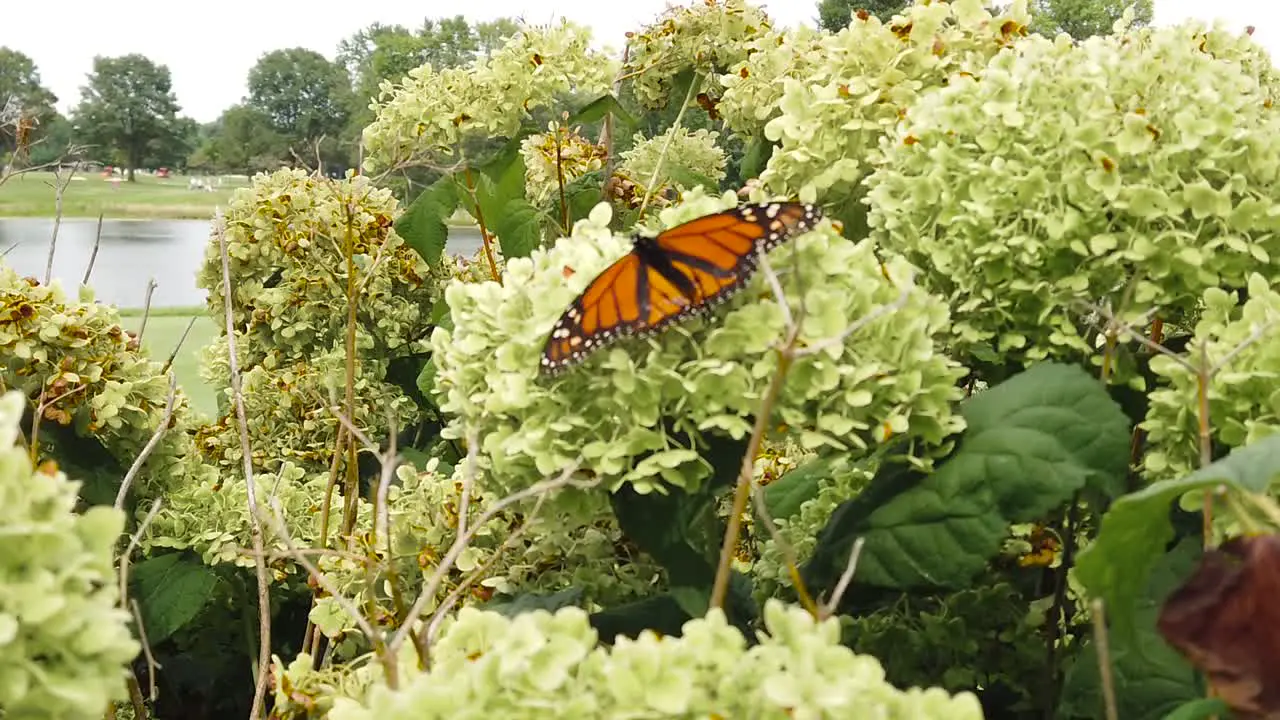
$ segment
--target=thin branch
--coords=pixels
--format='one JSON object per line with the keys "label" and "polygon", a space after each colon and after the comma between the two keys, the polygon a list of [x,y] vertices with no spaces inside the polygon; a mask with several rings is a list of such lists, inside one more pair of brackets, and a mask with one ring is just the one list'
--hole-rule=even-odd
{"label": "thin branch", "polygon": [[154,701],[159,693],[156,681],[156,670],[162,667],[155,659],[146,632],[139,606],[136,599],[130,599],[130,607],[138,630],[140,643],[148,671],[149,698]]}
{"label": "thin branch", "polygon": [[757,516],[766,529],[776,546],[780,549],[787,564],[787,571],[797,592],[800,603],[811,615],[818,616],[820,610],[807,590],[799,571],[800,562],[797,552],[781,533],[779,527],[769,511],[763,493],[763,487],[752,479],[752,503]]}
{"label": "thin branch", "polygon": [[1118,720],[1119,716],[1117,706],[1106,622],[1104,605],[1101,599],[1094,599],[1090,605],[1094,634],[1094,644],[1096,649],[1105,710],[1106,720]]}
{"label": "thin branch", "polygon": [[78,160],[66,175],[64,180],[61,166],[55,173],[55,214],[50,246],[48,253],[44,282],[46,286],[50,284],[52,276],[52,270],[57,241],[63,216],[63,203],[65,191],[79,167]]}
{"label": "thin branch", "polygon": [[[465,534],[459,534],[428,580],[388,646],[388,651],[394,654],[411,632],[414,624],[424,611],[426,604],[434,598],[445,575],[449,572],[457,558],[468,545],[475,535],[488,521],[511,505],[570,486],[580,488],[590,488],[598,485],[601,479],[585,480],[576,480],[573,476],[580,464],[580,459],[570,464],[558,477],[552,480],[544,480],[493,503],[478,517],[474,526]],[[419,647],[420,658],[426,658],[426,649]]]}
{"label": "thin branch", "polygon": [[100,212],[98,217],[94,243],[89,261],[82,280],[82,285],[89,286],[90,277],[94,267],[100,246],[104,214]]}
{"label": "thin branch", "polygon": [[231,386],[238,426],[253,548],[257,555],[255,559],[259,617],[259,647],[256,670],[255,692],[248,720],[257,720],[261,717],[270,670],[271,644],[271,611],[269,591],[269,579],[263,553],[264,541],[257,500],[252,457],[236,344],[230,271],[224,221],[220,214],[215,220],[215,232],[218,238],[221,258],[223,291]]}
{"label": "thin branch", "polygon": [[853,578],[865,541],[863,537],[858,537],[853,544],[846,566],[833,590],[831,597],[824,603],[819,612],[818,619],[825,619],[834,615]]}
{"label": "thin branch", "polygon": [[190,332],[199,316],[193,316],[189,321],[181,336],[162,367],[161,372],[168,372],[175,361],[178,354],[185,343]]}
{"label": "thin branch", "polygon": [[164,412],[160,422],[142,450],[134,460],[123,480],[117,494],[114,505],[115,509],[123,509],[125,500],[130,488],[144,464],[169,428],[170,422],[173,416],[177,387],[176,375],[169,373],[169,388]]}
{"label": "thin branch", "polygon": [[[156,278],[152,277],[148,279],[144,303],[142,319],[138,330],[135,336],[140,346],[146,327],[149,317],[153,295],[157,285]],[[231,300],[228,297],[228,306]]]}
{"label": "thin branch", "polygon": [[683,115],[693,100],[701,83],[702,77],[695,73],[682,104],[671,126],[667,131],[667,137],[665,141],[645,189],[645,194],[637,214],[637,224],[643,219],[645,211],[653,195],[654,188],[677,131],[682,128]]}

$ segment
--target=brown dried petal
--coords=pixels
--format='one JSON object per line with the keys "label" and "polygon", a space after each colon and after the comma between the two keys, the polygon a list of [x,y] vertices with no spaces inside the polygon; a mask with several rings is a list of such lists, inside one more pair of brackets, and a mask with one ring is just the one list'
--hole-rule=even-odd
{"label": "brown dried petal", "polygon": [[1218,696],[1230,706],[1238,720],[1280,720],[1280,534],[1230,540],[1219,549],[1207,551],[1195,573],[1164,602],[1157,626],[1166,640],[1207,676]]}

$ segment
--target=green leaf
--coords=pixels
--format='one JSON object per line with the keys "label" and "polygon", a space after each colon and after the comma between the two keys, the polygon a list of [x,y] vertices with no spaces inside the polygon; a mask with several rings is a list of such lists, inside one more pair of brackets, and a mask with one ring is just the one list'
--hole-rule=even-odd
{"label": "green leaf", "polygon": [[629,127],[635,127],[638,121],[628,113],[615,96],[611,93],[607,93],[586,104],[568,119],[567,125],[591,124],[601,120],[608,115],[612,115],[619,121]]}
{"label": "green leaf", "polygon": [[601,642],[612,643],[619,635],[634,638],[646,630],[652,630],[665,635],[680,636],[683,625],[691,618],[671,594],[664,594],[593,613],[590,617],[590,623],[599,635]]}
{"label": "green leaf", "polygon": [[154,644],[160,643],[191,622],[206,606],[219,579],[210,568],[195,558],[184,553],[170,553],[145,560],[131,567],[130,574],[148,641]]}
{"label": "green leaf", "polygon": [[1056,439],[1082,463],[1092,470],[1089,485],[1111,499],[1122,493],[1128,469],[1130,442],[1130,421],[1099,381],[1077,366],[1043,363],[1034,366],[1009,381],[977,394],[965,403],[964,413],[968,433],[981,433],[996,426],[1012,424],[1034,427],[1052,427],[1060,429]]}
{"label": "green leaf", "polygon": [[765,486],[763,492],[765,505],[772,517],[777,520],[787,519],[798,513],[803,503],[817,495],[820,480],[832,472],[832,461],[819,458],[804,463]]}
{"label": "green leaf", "polygon": [[682,188],[689,189],[700,186],[704,188],[710,195],[719,191],[719,182],[708,176],[678,165],[670,165],[667,170],[667,178]]}
{"label": "green leaf", "polygon": [[431,310],[431,325],[444,328],[448,330],[453,330],[454,326],[452,321],[451,310],[445,298],[442,295],[434,304]]}
{"label": "green leaf", "polygon": [[408,245],[420,254],[429,265],[435,266],[439,264],[447,243],[448,227],[445,221],[453,214],[459,204],[458,189],[453,176],[446,176],[439,179],[420,194],[394,224],[395,229]]}
{"label": "green leaf", "polygon": [[1222,718],[1228,717],[1229,708],[1225,702],[1217,698],[1200,698],[1185,703],[1164,717],[1163,720],[1208,720],[1214,717]]}
{"label": "green leaf", "polygon": [[542,594],[536,593],[523,593],[510,598],[505,598],[489,602],[483,605],[482,609],[497,612],[509,617],[513,617],[519,614],[539,610],[554,612],[561,608],[576,605],[582,601],[583,593],[581,588],[572,587],[553,593]]}
{"label": "green leaf", "polygon": [[512,200],[504,207],[497,220],[491,226],[498,239],[504,259],[528,257],[541,241],[540,215],[538,210],[522,198]]}
{"label": "green leaf", "polygon": [[417,389],[421,392],[424,397],[431,398],[434,386],[437,369],[434,362],[434,356],[425,361],[417,377],[416,382]]}
{"label": "green leaf", "polygon": [[[569,208],[570,230],[573,223],[588,216],[590,212],[603,198],[604,170],[597,170],[580,176],[565,186],[565,198]],[[559,209],[560,201],[558,194],[554,199],[555,208]],[[556,221],[558,226],[562,216],[557,216]]]}
{"label": "green leaf", "polygon": [[513,201],[525,199],[525,164],[519,150],[519,138],[514,138],[502,150],[483,166],[478,168],[479,173],[472,173],[471,179],[475,187],[475,193],[486,222],[492,227],[499,222],[501,214],[506,206]]}
{"label": "green leaf", "polygon": [[747,144],[740,166],[740,176],[744,179],[757,178],[764,170],[777,146],[762,135],[751,138]]}
{"label": "green leaf", "polygon": [[1074,366],[1046,364],[1029,369],[975,396],[960,408],[968,426],[955,451],[930,475],[891,466],[881,468],[864,492],[839,506],[822,532],[805,573],[816,587],[829,587],[842,570],[857,537],[865,540],[856,575],[858,585],[899,589],[965,587],[997,552],[1013,523],[1033,521],[1066,502],[1092,479],[1100,480],[1127,462],[1129,445],[1104,437],[1104,433],[1117,432],[1127,438],[1127,421],[1099,381]]}
{"label": "green leaf", "polygon": [[[1156,627],[1159,611],[1165,599],[1194,569],[1201,555],[1199,538],[1186,538],[1168,553],[1158,558],[1135,603],[1130,609],[1135,620],[1135,632],[1127,636],[1109,633],[1110,664],[1117,693],[1118,716],[1138,720],[1160,720],[1185,709],[1188,703],[1204,697],[1204,687],[1198,673],[1181,655],[1164,641]],[[1066,670],[1059,717],[1065,720],[1073,718],[1089,719],[1103,717],[1103,703],[1096,648],[1091,641],[1085,641]],[[1200,714],[1186,717],[1206,717]]]}
{"label": "green leaf", "polygon": [[1123,636],[1133,632],[1133,606],[1153,567],[1175,534],[1170,519],[1171,506],[1184,494],[1223,485],[1248,492],[1262,492],[1280,473],[1280,435],[1273,435],[1253,444],[1236,449],[1226,457],[1181,479],[1159,482],[1116,500],[1103,518],[1097,539],[1079,554],[1075,569],[1077,577],[1091,596],[1102,598],[1108,611],[1113,633]]}
{"label": "green leaf", "polygon": [[700,587],[679,586],[671,588],[670,594],[683,610],[691,617],[701,617],[705,615],[710,605],[711,593],[710,588]]}

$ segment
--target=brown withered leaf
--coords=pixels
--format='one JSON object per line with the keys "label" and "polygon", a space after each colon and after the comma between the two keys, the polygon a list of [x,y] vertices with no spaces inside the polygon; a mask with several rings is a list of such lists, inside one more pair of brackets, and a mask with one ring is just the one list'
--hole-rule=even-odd
{"label": "brown withered leaf", "polygon": [[1161,634],[1210,680],[1216,695],[1229,705],[1238,720],[1280,720],[1280,534],[1233,539],[1218,549],[1206,551],[1195,573],[1165,601],[1157,623]]}

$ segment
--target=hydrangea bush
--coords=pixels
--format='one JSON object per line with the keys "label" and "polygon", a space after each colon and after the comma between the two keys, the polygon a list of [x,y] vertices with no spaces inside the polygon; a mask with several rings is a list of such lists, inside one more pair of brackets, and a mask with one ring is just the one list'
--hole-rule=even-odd
{"label": "hydrangea bush", "polygon": [[124,527],[124,513],[106,506],[93,507],[81,514],[75,513],[78,487],[50,462],[33,471],[21,425],[27,398],[19,391],[9,391],[0,396],[0,527],[4,528],[3,550],[0,554],[0,656],[0,716],[17,719],[101,718],[109,702],[124,698],[126,665],[140,651],[128,628],[129,614],[118,607],[118,586],[113,565],[113,551]]}
{"label": "hydrangea bush", "polygon": [[[134,335],[123,329],[117,309],[94,302],[91,291],[83,289],[77,299],[69,299],[59,283],[44,285],[0,263],[0,390],[19,390],[33,412],[42,402],[46,405],[40,424],[67,427],[80,437],[100,444],[121,468],[128,468],[162,423],[169,392],[169,381],[163,365],[142,352]],[[190,440],[185,434],[191,415],[186,395],[178,389],[167,431],[142,469],[133,490],[135,497],[153,497],[173,485],[174,465],[190,451]],[[50,431],[38,436],[42,455],[67,462],[77,461],[75,448],[57,446]]]}
{"label": "hydrangea bush", "polygon": [[[651,559],[625,549],[624,538],[610,512],[606,496],[578,493],[571,502],[539,507],[532,500],[509,507],[482,524],[428,606],[432,610],[476,572],[480,572],[464,590],[458,605],[463,607],[525,593],[554,593],[570,587],[581,591],[580,605],[591,610],[635,600],[664,580],[662,570]],[[384,541],[361,549],[359,561],[347,554],[324,557],[319,566],[350,594],[376,604],[375,617],[395,618],[395,605],[386,571],[392,561],[404,595],[414,597],[421,588],[421,579],[431,574],[456,540],[466,462],[450,470],[433,457],[422,470],[406,464],[398,468],[397,481],[389,490],[391,559]],[[355,625],[333,598],[321,598],[311,618],[331,638],[355,631]],[[475,527],[482,514],[502,497],[485,489],[485,482],[476,482],[468,506],[468,527]],[[370,558],[375,558],[383,570],[371,572]]]}
{"label": "hydrangea bush", "polygon": [[[1280,430],[1280,395],[1277,390],[1280,366],[1280,293],[1258,272],[1248,277],[1248,299],[1240,303],[1234,294],[1217,287],[1204,291],[1202,311],[1185,359],[1196,368],[1206,356],[1211,369],[1219,366],[1208,386],[1209,419],[1212,439],[1226,448],[1237,448],[1253,443]],[[1199,439],[1199,373],[1167,356],[1159,355],[1151,359],[1151,368],[1161,380],[1161,387],[1149,393],[1150,405],[1142,427],[1147,431],[1149,449],[1144,458],[1144,473],[1153,481],[1182,478],[1200,466]]]}
{"label": "hydrangea bush", "polygon": [[[895,24],[884,25],[872,15],[858,15],[848,27],[819,41],[801,35],[790,45],[803,55],[789,62],[767,55],[735,69],[740,75],[745,67],[748,78],[730,85],[723,101],[731,107],[744,106],[730,117],[747,117],[747,107],[757,119],[772,114],[755,103],[777,101],[777,113],[765,124],[764,135],[778,145],[760,179],[768,190],[835,207],[861,200],[860,182],[871,171],[880,138],[894,128],[920,98],[950,82],[954,74],[978,72],[994,54],[1022,35],[1029,20],[1026,0],[1017,0],[999,15],[991,15],[980,0],[918,3],[905,9]],[[761,83],[749,82],[753,71],[762,71]]]}
{"label": "hydrangea bush", "polygon": [[1078,358],[1092,354],[1082,303],[1109,305],[1128,319],[1155,312],[1168,323],[1186,323],[1206,288],[1240,287],[1255,269],[1271,278],[1280,252],[1278,182],[1280,178],[1280,115],[1271,108],[1270,91],[1235,52],[1214,53],[1211,44],[1234,48],[1221,31],[1190,24],[1090,39],[1082,44],[1032,37],[997,55],[985,69],[952,77],[947,87],[921,99],[883,143],[884,163],[869,180],[872,224],[888,247],[903,251],[926,271],[926,283],[949,299],[956,315],[952,331],[960,353],[997,353],[1008,360],[1029,362],[1048,357]]}
{"label": "hydrangea bush", "polygon": [[630,38],[626,73],[633,76],[633,87],[637,98],[646,108],[661,108],[668,104],[676,77],[690,70],[705,80],[700,87],[710,95],[719,96],[718,79],[725,70],[746,58],[751,50],[750,42],[770,33],[771,24],[767,15],[758,7],[743,0],[711,0],[683,6],[670,6],[660,17]]}
{"label": "hydrangea bush", "polygon": [[[328,717],[334,720],[359,720],[413,718],[504,718],[587,717],[605,720],[641,717],[824,718],[864,716],[908,720],[978,720],[984,715],[976,697],[968,693],[951,694],[938,689],[900,690],[887,682],[880,662],[840,646],[840,625],[834,618],[818,623],[803,610],[772,601],[764,606],[765,630],[752,647],[718,610],[686,623],[680,637],[661,637],[647,631],[634,640],[619,636],[611,646],[602,646],[584,611],[576,608],[525,613],[512,619],[496,613],[465,609],[447,625],[433,651],[431,670],[410,677],[398,691],[374,683],[363,697],[335,697]],[[297,682],[285,682],[284,667],[276,663],[277,687],[295,687]]]}
{"label": "hydrangea bush", "polygon": [[700,184],[710,188],[718,187],[725,176],[726,158],[724,151],[716,144],[718,133],[704,129],[692,131],[676,125],[658,135],[648,139],[637,132],[632,148],[620,153],[617,173],[637,185],[636,195],[642,198],[647,189],[652,199],[664,204],[669,190],[680,194]]}
{"label": "hydrangea bush", "polygon": [[[777,361],[773,346],[783,338],[784,315],[759,274],[710,322],[696,320],[675,326],[661,336],[603,350],[581,367],[553,380],[539,377],[539,353],[552,324],[591,278],[630,248],[631,239],[608,232],[609,208],[603,204],[552,249],[507,262],[505,283],[452,284],[445,290],[455,329],[437,328],[431,339],[437,365],[435,389],[441,409],[452,417],[445,433],[462,438],[471,427],[481,439],[481,459],[487,478],[509,492],[527,486],[582,457],[582,469],[614,488],[626,481],[645,493],[664,483],[694,490],[711,471],[695,447],[681,446],[660,422],[670,418],[673,431],[696,439],[709,432],[744,438]],[[849,243],[825,223],[771,254],[771,262],[783,279],[803,273],[804,293],[787,296],[793,316],[806,306],[801,342],[810,344],[837,337],[861,317],[907,293],[891,322],[876,322],[795,363],[776,410],[778,422],[791,426],[804,447],[863,450],[892,435],[908,434],[927,443],[939,443],[960,424],[951,409],[961,368],[934,349],[934,339],[948,324],[946,306],[912,285],[908,267],[896,260],[883,267],[869,245]],[[695,190],[677,207],[662,210],[660,221],[666,227],[736,205],[733,193],[711,198]]]}
{"label": "hydrangea bush", "polygon": [[530,110],[551,105],[568,94],[597,95],[608,90],[619,65],[610,55],[590,48],[590,30],[567,21],[544,27],[524,27],[499,50],[464,67],[435,69],[429,63],[411,71],[401,84],[383,81],[379,101],[370,106],[377,111],[377,118],[364,132],[366,172],[395,167],[437,154],[450,155],[465,138],[513,137]]}

